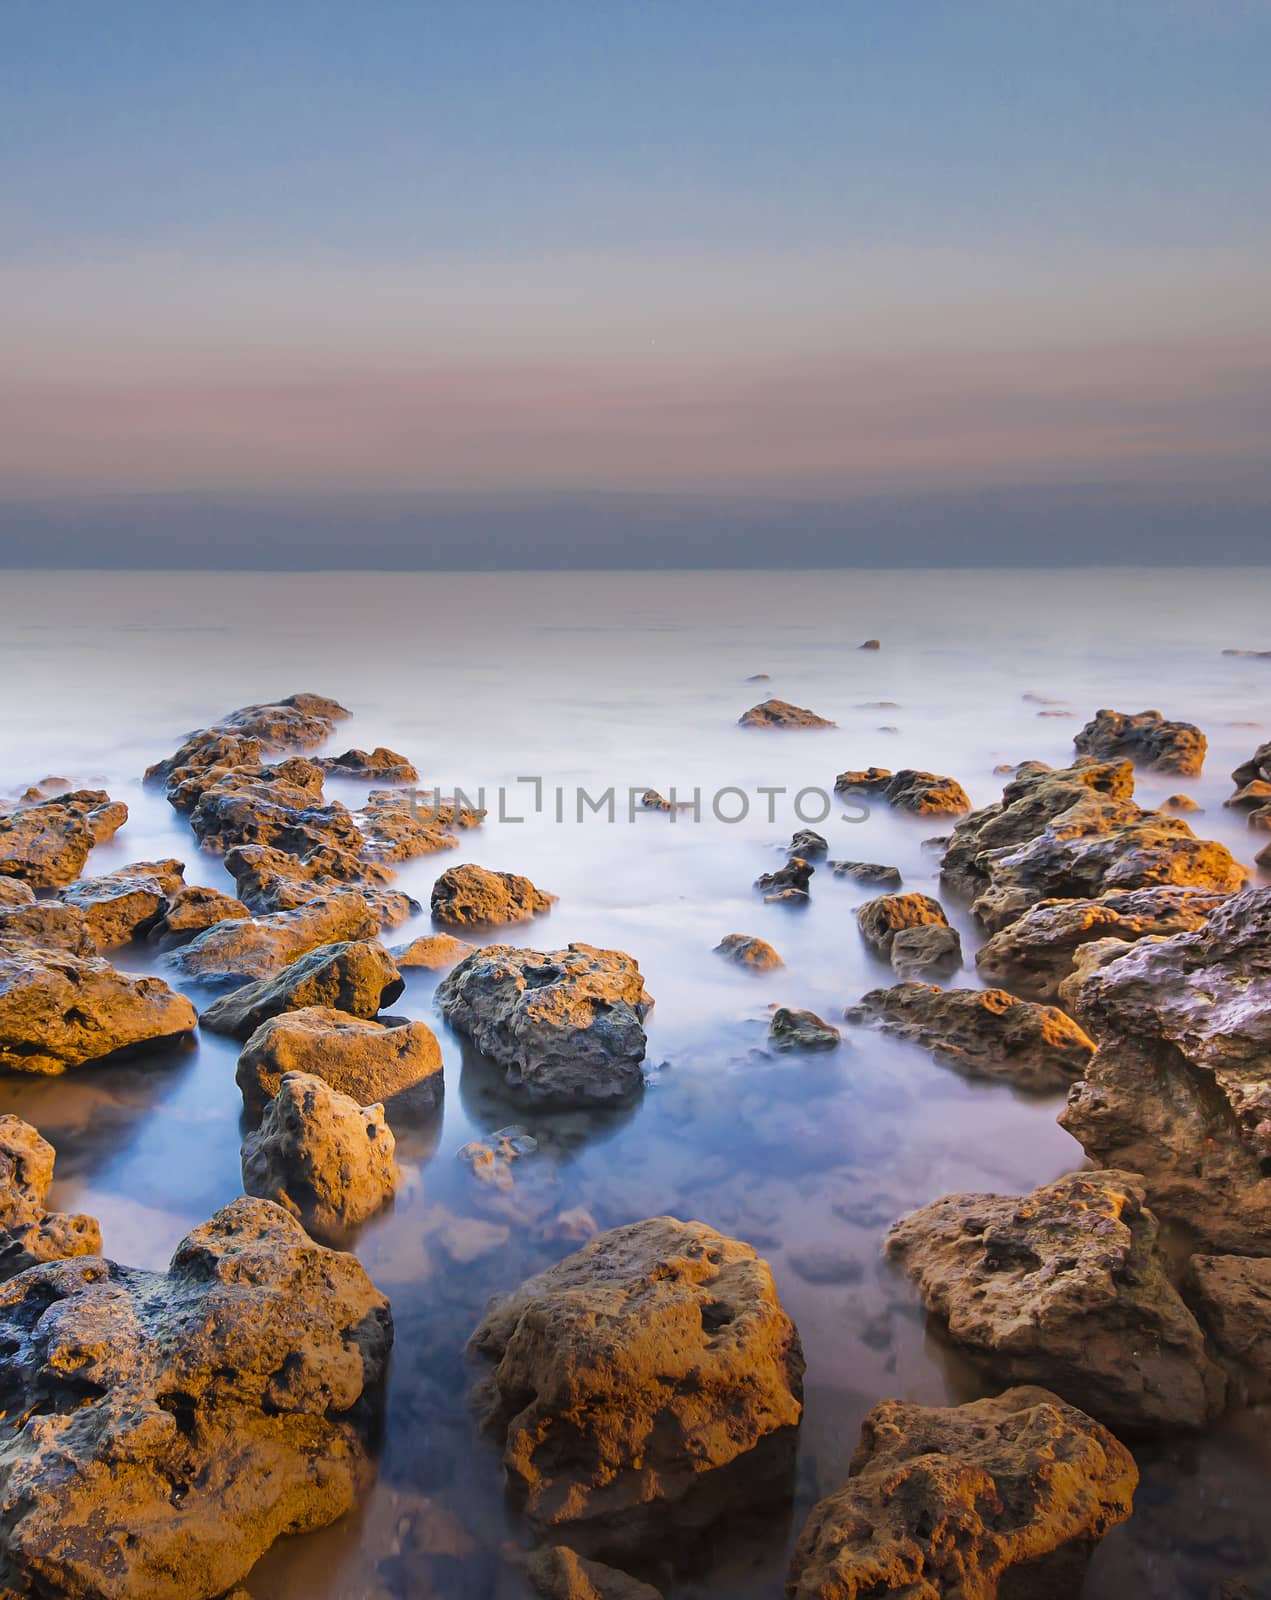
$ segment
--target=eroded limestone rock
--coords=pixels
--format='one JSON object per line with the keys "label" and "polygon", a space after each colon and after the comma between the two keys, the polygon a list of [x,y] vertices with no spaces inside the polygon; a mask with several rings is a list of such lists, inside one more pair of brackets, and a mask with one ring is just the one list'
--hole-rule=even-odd
{"label": "eroded limestone rock", "polygon": [[784,965],[781,957],[769,943],[756,937],[735,933],[726,936],[714,950],[734,964],[756,972],[771,971]]}
{"label": "eroded limestone rock", "polygon": [[431,897],[431,910],[434,920],[453,927],[471,927],[524,922],[549,909],[557,897],[540,890],[527,877],[507,872],[493,871],[472,863],[463,863],[443,871],[434,884]]}
{"label": "eroded limestone rock", "polygon": [[1099,710],[1073,739],[1078,754],[1101,760],[1129,759],[1144,769],[1195,777],[1201,773],[1207,748],[1206,736],[1195,725],[1165,719],[1159,711],[1149,710],[1136,714],[1127,714],[1104,708]]}
{"label": "eroded limestone rock", "polygon": [[749,709],[739,718],[739,725],[746,727],[773,728],[833,728],[836,724],[808,710],[778,699],[770,699]]}
{"label": "eroded limestone rock", "polygon": [[128,819],[128,808],[121,802],[112,802],[104,791],[76,790],[66,794],[0,811],[0,877],[13,877],[34,888],[57,888],[72,883],[81,873],[93,845],[107,843]]}
{"label": "eroded limestone rock", "polygon": [[420,1020],[391,1025],[357,1017],[327,1006],[316,1005],[279,1014],[263,1022],[248,1039],[238,1059],[236,1078],[248,1110],[260,1111],[277,1092],[281,1079],[290,1072],[319,1076],[334,1089],[363,1105],[388,1102],[408,1092],[423,1105],[438,1103],[443,1093],[444,1074],[439,1044],[431,1029]]}
{"label": "eroded limestone rock", "polygon": [[311,951],[274,975],[243,986],[216,1000],[201,1016],[203,1026],[245,1041],[264,1022],[285,1012],[322,1005],[363,1018],[374,1018],[404,992],[404,982],[384,947],[374,940],[331,944]]}
{"label": "eroded limestone rock", "polygon": [[98,1220],[86,1215],[49,1212],[44,1203],[53,1178],[55,1149],[29,1124],[10,1114],[0,1116],[0,1281],[39,1263],[97,1253],[102,1248]]}

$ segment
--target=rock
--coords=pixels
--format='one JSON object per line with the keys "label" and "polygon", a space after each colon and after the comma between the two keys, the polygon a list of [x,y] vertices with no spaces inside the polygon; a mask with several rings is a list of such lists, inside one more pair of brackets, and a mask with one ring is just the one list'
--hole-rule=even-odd
{"label": "rock", "polygon": [[877,639],[866,639],[858,648],[862,650],[877,650],[881,649],[881,641]]}
{"label": "rock", "polygon": [[252,844],[270,846],[287,854],[302,855],[315,849],[331,847],[354,853],[363,847],[363,835],[349,810],[337,801],[324,804],[295,804],[280,798],[263,785],[251,788],[213,789],[204,794],[190,815],[190,826],[206,849],[223,853],[235,847]]}
{"label": "rock", "polygon": [[0,1287],[0,1409],[11,1419],[0,1447],[0,1479],[4,1484],[3,1553],[11,1570],[31,1592],[82,1600],[128,1600],[141,1595],[210,1600],[232,1588],[279,1536],[322,1528],[349,1510],[369,1475],[365,1415],[381,1384],[392,1335],[388,1306],[354,1257],[318,1247],[279,1206],[241,1198],[195,1229],[178,1247],[166,1274],[136,1270],[91,1257],[34,1267]]}
{"label": "rock", "polygon": [[1,1115],[0,1120],[0,1280],[5,1280],[35,1264],[81,1255],[97,1254],[101,1248],[100,1227],[95,1217],[48,1212],[44,1203],[53,1178],[55,1151],[33,1126],[12,1115]]}
{"label": "rock", "polygon": [[361,853],[364,859],[380,863],[400,862],[456,846],[459,840],[453,828],[470,829],[479,826],[486,813],[435,796],[389,790],[374,790],[357,816],[363,837]]}
{"label": "rock", "polygon": [[504,1439],[503,1463],[536,1533],[568,1536],[571,1543],[599,1554],[631,1550],[678,1532],[691,1537],[721,1514],[768,1495],[790,1470],[801,1407],[804,1363],[796,1329],[778,1301],[769,1266],[749,1247],[702,1224],[663,1217],[610,1230],[492,1305],[470,1341],[470,1351],[493,1364],[477,1393],[486,1424]]}
{"label": "rock", "polygon": [[187,977],[207,985],[240,984],[265,978],[278,972],[308,952],[341,941],[372,940],[378,931],[378,920],[362,895],[348,888],[317,897],[294,910],[280,912],[254,920],[231,920],[218,924],[195,937],[168,958],[171,965]]}
{"label": "rock", "polygon": [[914,979],[947,977],[959,970],[962,964],[961,936],[951,927],[928,924],[899,930],[891,942],[890,961],[893,969],[901,979]]}
{"label": "rock", "polygon": [[927,925],[947,927],[948,923],[943,909],[936,900],[919,892],[900,895],[885,895],[866,902],[856,909],[856,918],[863,940],[872,954],[884,960],[890,960],[893,942],[899,930]]}
{"label": "rock", "polygon": [[781,1051],[818,1051],[836,1048],[841,1042],[840,1031],[809,1010],[794,1010],[783,1007],[777,1009],[772,1018],[768,1040],[771,1047]]}
{"label": "rock", "polygon": [[150,930],[149,936],[152,941],[164,945],[179,943],[222,923],[249,919],[252,913],[241,901],[218,890],[202,886],[186,886],[168,897],[165,911]]}
{"label": "rock", "polygon": [[972,1077],[1005,1081],[1021,1088],[1043,1092],[1064,1089],[1081,1076],[1094,1051],[1094,1044],[1076,1023],[1056,1007],[1031,1004],[1000,990],[943,990],[927,984],[911,982],[869,992],[844,1015],[852,1022],[876,1021],[884,1031],[919,1044],[931,1051],[937,1061]]}
{"label": "rock", "polygon": [[104,791],[77,790],[61,796],[0,811],[0,876],[15,878],[34,888],[58,888],[79,878],[92,846],[108,842],[127,820],[128,810],[122,802],[112,802]]}
{"label": "rock", "polygon": [[1042,899],[1095,899],[1113,889],[1134,889],[1168,885],[1192,886],[1229,894],[1245,885],[1248,874],[1220,843],[1198,840],[1183,819],[1140,809],[1132,799],[1134,778],[1130,762],[1104,763],[1086,761],[1057,772],[1035,762],[1022,764],[1000,800],[958,823],[943,857],[942,880],[947,889],[972,903],[973,913],[991,933],[1001,930]]}
{"label": "rock", "polygon": [[1148,770],[1194,776],[1201,774],[1208,743],[1200,729],[1189,723],[1167,721],[1158,710],[1150,710],[1132,715],[1101,708],[1073,739],[1078,754],[1101,760],[1129,759]]}
{"label": "rock", "polygon": [[132,977],[117,971],[103,959],[16,944],[0,944],[0,1069],[51,1076],[133,1046],[170,1040],[193,1029],[198,1021],[192,1004],[155,977]]}
{"label": "rock", "polygon": [[1042,1382],[1114,1429],[1145,1435],[1201,1427],[1220,1413],[1226,1388],[1223,1375],[1206,1354],[1201,1330],[1170,1282],[1157,1241],[1157,1227],[1137,1175],[1114,1171],[1073,1173],[1024,1197],[974,1194],[950,1195],[903,1218],[892,1228],[885,1248],[918,1284],[925,1306],[946,1324],[951,1339],[1003,1383]]}
{"label": "rock", "polygon": [[628,1100],[641,1091],[646,1040],[642,1022],[652,1004],[635,960],[622,952],[572,942],[566,949],[545,953],[499,945],[478,950],[464,960],[438,986],[436,1000],[448,1022],[505,1071],[507,1083],[533,1102],[570,1105],[608,1105]]}
{"label": "rock", "polygon": [[1075,1086],[1060,1122],[1099,1164],[1115,1164],[1141,1172],[1154,1210],[1189,1227],[1202,1248],[1221,1253],[1271,1254],[1271,1074],[1271,888],[1251,890],[1221,902],[1200,930],[1128,946],[1088,944],[1077,972],[1063,986],[1064,1002],[1096,1041],[1098,1048],[1083,1081]]}
{"label": "rock", "polygon": [[1106,1429],[1043,1388],[1021,1387],[960,1406],[941,1409],[885,1399],[865,1417],[845,1487],[815,1506],[796,1545],[785,1595],[791,1600],[869,1600],[889,1594],[920,1600],[996,1600],[999,1595],[1031,1600],[1077,1596],[1091,1551],[1111,1528],[1129,1518],[1139,1473],[1130,1452]]}
{"label": "rock", "polygon": [[372,901],[372,888],[382,888],[394,880],[391,868],[362,861],[357,855],[338,846],[319,846],[299,856],[268,846],[248,845],[235,847],[225,854],[224,865],[234,879],[238,896],[254,913],[265,914],[296,908],[322,894],[347,887],[356,887]]}
{"label": "rock", "polygon": [[867,769],[855,769],[844,771],[836,777],[834,785],[835,791],[841,793],[859,792],[874,793],[885,791],[895,776],[890,769],[871,767]]}
{"label": "rock", "polygon": [[641,797],[640,804],[643,809],[662,812],[669,812],[673,809],[671,803],[659,791],[652,789],[646,789]]}
{"label": "rock", "polygon": [[6,913],[12,910],[36,904],[36,896],[29,886],[17,878],[0,876],[0,913]]}
{"label": "rock", "polygon": [[791,857],[783,867],[773,872],[762,874],[755,882],[754,886],[764,892],[764,899],[770,903],[784,902],[806,902],[810,895],[810,882],[815,870],[810,863],[798,857]]}
{"label": "rock", "polygon": [[805,860],[819,860],[825,858],[828,852],[828,841],[813,829],[801,829],[794,834],[787,849],[788,856],[801,858]]}
{"label": "rock", "polygon": [[84,913],[77,907],[50,899],[0,910],[0,944],[28,944],[38,949],[61,951],[78,956],[94,956],[97,952],[97,945],[90,931]]}
{"label": "rock", "polygon": [[1240,1370],[1247,1400],[1262,1404],[1271,1394],[1271,1257],[1196,1255],[1188,1263],[1186,1291],[1189,1302],[1218,1350]]}
{"label": "rock", "polygon": [[385,747],[377,747],[369,753],[360,749],[351,749],[338,756],[317,758],[315,764],[326,774],[362,780],[377,780],[391,784],[413,785],[419,783],[419,775],[413,764],[405,757]]}
{"label": "rock", "polygon": [[735,964],[757,972],[763,972],[773,970],[784,965],[782,959],[770,944],[759,938],[734,933],[727,936],[715,948],[715,952],[722,955]]}
{"label": "rock", "polygon": [[180,767],[200,768],[228,760],[235,765],[234,753],[254,748],[255,757],[244,755],[242,760],[259,759],[259,754],[317,747],[329,737],[336,722],[351,715],[338,701],[302,692],[277,702],[248,706],[230,713],[219,722],[190,734],[173,756],[150,767],[145,774],[147,782],[165,781]]}
{"label": "rock", "polygon": [[882,792],[891,806],[917,816],[959,816],[971,811],[971,802],[962,786],[951,778],[912,769],[904,769],[893,776]]}
{"label": "rock", "polygon": [[178,860],[168,859],[162,861],[138,862],[101,876],[76,881],[59,891],[59,899],[80,909],[97,948],[104,951],[124,945],[147,934],[165,911],[169,896],[183,888],[184,864]]}
{"label": "rock", "polygon": [[[511,1188],[514,1180],[513,1163],[525,1155],[534,1153],[538,1148],[538,1142],[523,1127],[512,1125],[496,1131],[482,1140],[470,1141],[457,1152],[457,1158],[471,1169],[474,1176],[484,1183],[505,1191]],[[591,1233],[598,1231],[593,1227]]]}
{"label": "rock", "polygon": [[1131,943],[1143,938],[1164,937],[1201,928],[1226,895],[1212,891],[1164,885],[1153,889],[1112,891],[1096,899],[1049,899],[1038,902],[1017,919],[995,934],[977,951],[976,963],[982,977],[1025,999],[1054,1002],[1058,997],[1060,985],[1072,974],[1078,950],[1097,939],[1116,939]]}
{"label": "rock", "polygon": [[1167,811],[1178,813],[1191,813],[1200,812],[1201,808],[1197,802],[1184,793],[1177,793],[1168,797],[1162,804],[1161,809]]}
{"label": "rock", "polygon": [[439,876],[432,889],[431,912],[434,920],[454,927],[464,927],[523,922],[549,909],[558,897],[539,890],[527,877],[505,872],[496,872],[471,863],[464,863],[448,869]]}
{"label": "rock", "polygon": [[394,1196],[400,1175],[395,1160],[395,1140],[385,1120],[381,1103],[363,1107],[316,1076],[290,1071],[283,1076],[257,1130],[247,1135],[242,1145],[242,1174],[245,1193],[280,1205],[321,1242],[337,1242],[384,1207]]}
{"label": "rock", "polygon": [[215,804],[234,796],[254,798],[264,803],[301,811],[324,802],[324,771],[314,762],[298,756],[281,762],[237,761],[193,769],[180,769],[172,774],[166,785],[166,794],[170,804],[182,814],[192,815],[206,797],[209,802],[204,812],[211,812]]}
{"label": "rock", "polygon": [[1222,650],[1223,656],[1236,657],[1247,657],[1257,659],[1271,659],[1271,650],[1259,650],[1232,648]]}
{"label": "rock", "polygon": [[808,710],[777,699],[770,699],[747,710],[739,720],[740,726],[766,728],[833,728],[836,724]]}
{"label": "rock", "polygon": [[568,1547],[555,1545],[538,1550],[531,1555],[526,1569],[535,1593],[547,1600],[663,1600],[659,1591],[610,1566],[585,1559]]}
{"label": "rock", "polygon": [[264,1022],[283,1013],[315,1006],[329,1007],[362,1018],[373,1018],[404,992],[405,984],[384,947],[374,940],[331,944],[311,951],[276,974],[238,988],[214,1002],[199,1019],[206,1028],[245,1041]]}
{"label": "rock", "polygon": [[902,885],[902,873],[895,866],[861,862],[835,860],[826,863],[835,877],[845,877],[863,885],[897,889]]}
{"label": "rock", "polygon": [[409,1092],[427,1105],[439,1103],[444,1089],[443,1063],[436,1036],[422,1020],[389,1026],[320,1004],[270,1017],[251,1033],[238,1060],[236,1079],[249,1112],[260,1111],[277,1092],[282,1078],[289,1073],[314,1075],[359,1104],[388,1103]]}
{"label": "rock", "polygon": [[1271,874],[1271,843],[1255,856],[1255,861],[1260,871],[1266,874]]}
{"label": "rock", "polygon": [[439,971],[448,970],[478,948],[470,943],[447,934],[421,935],[406,945],[392,947],[390,952],[399,968]]}
{"label": "rock", "polygon": [[1271,781],[1271,742],[1267,742],[1258,747],[1251,758],[1233,771],[1231,776],[1238,789],[1260,782]]}

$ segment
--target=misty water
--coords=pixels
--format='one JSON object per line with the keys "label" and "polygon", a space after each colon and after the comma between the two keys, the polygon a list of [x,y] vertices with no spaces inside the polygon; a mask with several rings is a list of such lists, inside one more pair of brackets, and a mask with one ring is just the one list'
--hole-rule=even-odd
{"label": "misty water", "polygon": [[[442,1041],[447,1085],[441,1112],[393,1123],[404,1180],[394,1208],[361,1230],[356,1251],[392,1303],[396,1332],[377,1482],[359,1509],[326,1532],[279,1543],[248,1581],[255,1600],[409,1596],[520,1598],[530,1589],[508,1550],[529,1540],[505,1494],[498,1450],[472,1423],[464,1345],[488,1298],[574,1249],[580,1209],[601,1228],[664,1213],[701,1220],[752,1243],[770,1262],[808,1360],[794,1503],[720,1531],[667,1586],[673,1600],[771,1600],[780,1594],[791,1542],[812,1502],[843,1483],[862,1415],[883,1396],[945,1404],[987,1391],[927,1324],[912,1286],[879,1256],[887,1225],[912,1208],[953,1190],[1025,1191],[1083,1163],[1081,1148],[1054,1122],[1061,1101],[965,1081],[918,1049],[845,1025],[842,1048],[822,1056],[772,1056],[764,1045],[772,1005],[808,1007],[830,1020],[890,974],[863,951],[852,913],[873,892],[819,869],[806,909],[767,905],[752,884],[805,822],[827,835],[831,856],[898,865],[906,888],[938,893],[937,823],[835,804],[823,821],[818,794],[843,768],[918,766],[958,778],[979,806],[1001,793],[996,767],[1031,757],[1065,765],[1075,730],[1099,707],[1160,710],[1203,727],[1211,747],[1202,779],[1140,778],[1139,800],[1150,805],[1183,788],[1205,808],[1191,823],[1249,863],[1262,840],[1224,807],[1231,769],[1269,735],[1271,662],[1223,656],[1224,647],[1271,648],[1271,574],[1227,572],[905,572],[625,574],[4,574],[0,641],[0,789],[13,792],[49,773],[104,787],[131,807],[128,826],[90,858],[88,873],[171,854],[187,862],[186,881],[233,889],[223,869],[140,773],[189,732],[239,705],[306,690],[336,697],[352,710],[328,749],[386,744],[413,759],[426,785],[483,796],[492,816],[456,850],[405,864],[398,883],[425,906],[435,874],[461,859],[524,873],[560,898],[550,914],[499,937],[548,950],[578,939],[632,953],[653,996],[645,1095],[623,1113],[535,1113],[501,1091],[499,1074],[451,1035],[433,1008],[437,976],[412,970],[395,1014],[427,1019]],[[161,1268],[184,1232],[241,1192],[236,1045],[205,1034],[169,1051],[48,1080],[0,1079],[0,1108],[31,1120],[57,1148],[56,1207],[96,1214],[113,1259]],[[1271,1460],[1264,1415],[1246,1411],[1207,1435],[1143,1449],[1136,1515],[1098,1550],[1083,1594],[1208,1597],[1222,1578],[1271,1568]],[[456,1154],[466,1142],[516,1122],[539,1141],[505,1192],[480,1182]],[[836,721],[828,731],[765,732],[737,727],[739,713],[772,693]],[[760,976],[727,965],[712,948],[732,931],[774,943],[786,967]],[[701,794],[701,814],[627,813],[629,789]],[[175,979],[162,957],[136,946],[111,959]],[[969,955],[960,983],[976,985],[973,927],[951,906]],[[355,806],[369,786],[331,779],[326,793]],[[400,943],[431,927],[426,911],[385,939]],[[576,806],[614,789],[615,818]]]}

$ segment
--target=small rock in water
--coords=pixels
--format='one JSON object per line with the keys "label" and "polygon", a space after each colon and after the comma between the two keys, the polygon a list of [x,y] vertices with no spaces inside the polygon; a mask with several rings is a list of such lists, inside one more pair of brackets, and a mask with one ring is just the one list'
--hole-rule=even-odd
{"label": "small rock in water", "polygon": [[802,829],[795,833],[786,849],[789,856],[802,858],[806,860],[816,860],[824,858],[828,852],[828,841],[813,829]]}
{"label": "small rock in water", "polygon": [[809,1010],[797,1010],[783,1007],[777,1009],[772,1018],[768,1039],[772,1048],[783,1051],[816,1051],[836,1048],[841,1042],[840,1031]]}
{"label": "small rock in water", "polygon": [[539,1149],[537,1141],[524,1127],[513,1125],[496,1131],[484,1140],[470,1141],[457,1152],[457,1158],[470,1167],[476,1177],[498,1188],[506,1190],[512,1186],[514,1176],[512,1166],[514,1161]]}
{"label": "small rock in water", "polygon": [[464,863],[448,869],[434,883],[431,900],[431,910],[434,920],[453,926],[463,927],[502,924],[526,921],[549,909],[558,897],[539,890],[527,877],[505,872],[492,871],[471,863]]}
{"label": "small rock in water", "polygon": [[837,860],[826,863],[834,876],[848,878],[860,884],[893,889],[899,888],[902,883],[902,875],[899,869],[893,866],[873,863]]}
{"label": "small rock in water", "polygon": [[248,1111],[259,1112],[277,1092],[284,1075],[302,1072],[322,1078],[334,1089],[361,1104],[390,1103],[409,1094],[413,1106],[420,1110],[439,1103],[444,1089],[443,1063],[436,1035],[421,1019],[389,1025],[318,1005],[287,1012],[266,1020],[249,1037],[238,1059],[236,1078]]}
{"label": "small rock in water", "polygon": [[795,902],[806,903],[810,896],[810,881],[815,869],[810,863],[798,857],[792,857],[785,866],[773,872],[762,874],[756,881],[754,886],[764,892],[765,900],[769,902]]}
{"label": "small rock in water", "polygon": [[715,952],[724,956],[735,964],[759,972],[769,971],[784,965],[782,959],[773,947],[763,939],[735,933],[727,936],[715,948]]}
{"label": "small rock in water", "polygon": [[850,769],[839,774],[835,779],[834,788],[838,793],[863,792],[870,793],[884,791],[895,776],[891,770],[874,767],[864,769]]}
{"label": "small rock in water", "polygon": [[261,1024],[284,1013],[316,1006],[328,1007],[370,1020],[404,993],[405,984],[384,947],[376,941],[340,942],[313,950],[274,975],[238,988],[214,1002],[201,1016],[201,1024],[210,1030],[246,1041]]}
{"label": "small rock in water", "polygon": [[739,720],[740,726],[768,728],[832,728],[836,726],[832,721],[823,718],[811,711],[777,699],[770,699],[746,711]]}
{"label": "small rock in water", "polygon": [[185,886],[168,897],[164,913],[150,930],[148,937],[161,946],[179,943],[223,922],[250,919],[252,913],[241,901],[218,890],[201,886]]}
{"label": "small rock in water", "polygon": [[942,906],[931,897],[920,893],[912,892],[904,895],[885,895],[866,902],[857,908],[855,915],[863,939],[871,954],[890,961],[893,942],[900,930],[929,925],[948,927],[948,921]]}
{"label": "small rock in water", "polygon": [[1202,809],[1196,801],[1184,793],[1176,793],[1166,798],[1162,805],[1163,810],[1177,813],[1200,812]]}
{"label": "small rock in water", "polygon": [[877,650],[881,649],[881,641],[877,639],[871,638],[863,642],[858,648],[862,650]]}

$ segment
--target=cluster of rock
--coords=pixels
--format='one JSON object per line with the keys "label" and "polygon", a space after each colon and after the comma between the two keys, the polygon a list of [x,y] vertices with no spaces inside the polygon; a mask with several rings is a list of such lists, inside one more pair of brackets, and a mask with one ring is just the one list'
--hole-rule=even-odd
{"label": "cluster of rock", "polygon": [[1103,760],[1126,758],[1147,770],[1195,777],[1201,773],[1207,749],[1206,736],[1193,724],[1165,719],[1158,710],[1149,710],[1136,714],[1121,713],[1110,709],[1101,709],[1074,737],[1074,746],[1078,755]]}
{"label": "cluster of rock", "polygon": [[961,816],[971,811],[971,801],[962,786],[954,779],[925,771],[906,769],[894,773],[886,769],[871,768],[841,772],[835,779],[835,792],[878,794],[892,807],[920,817],[939,816]]}
{"label": "cluster of rock", "polygon": [[870,900],[857,908],[856,919],[864,942],[872,954],[890,964],[898,976],[907,979],[948,976],[962,965],[961,937],[949,924],[943,906],[929,896],[917,892],[906,894],[889,894]]}
{"label": "cluster of rock", "polygon": [[[1271,832],[1271,741],[1258,747],[1251,758],[1232,771],[1232,779],[1236,786],[1235,792],[1225,803],[1228,807],[1245,811],[1250,828]],[[1271,872],[1271,843],[1257,855],[1258,865],[1265,871]]]}
{"label": "cluster of rock", "polygon": [[104,791],[78,790],[63,794],[0,808],[0,876],[16,879],[33,889],[59,888],[71,883],[79,876],[93,847],[110,841],[129,818],[126,804],[112,801]]}

